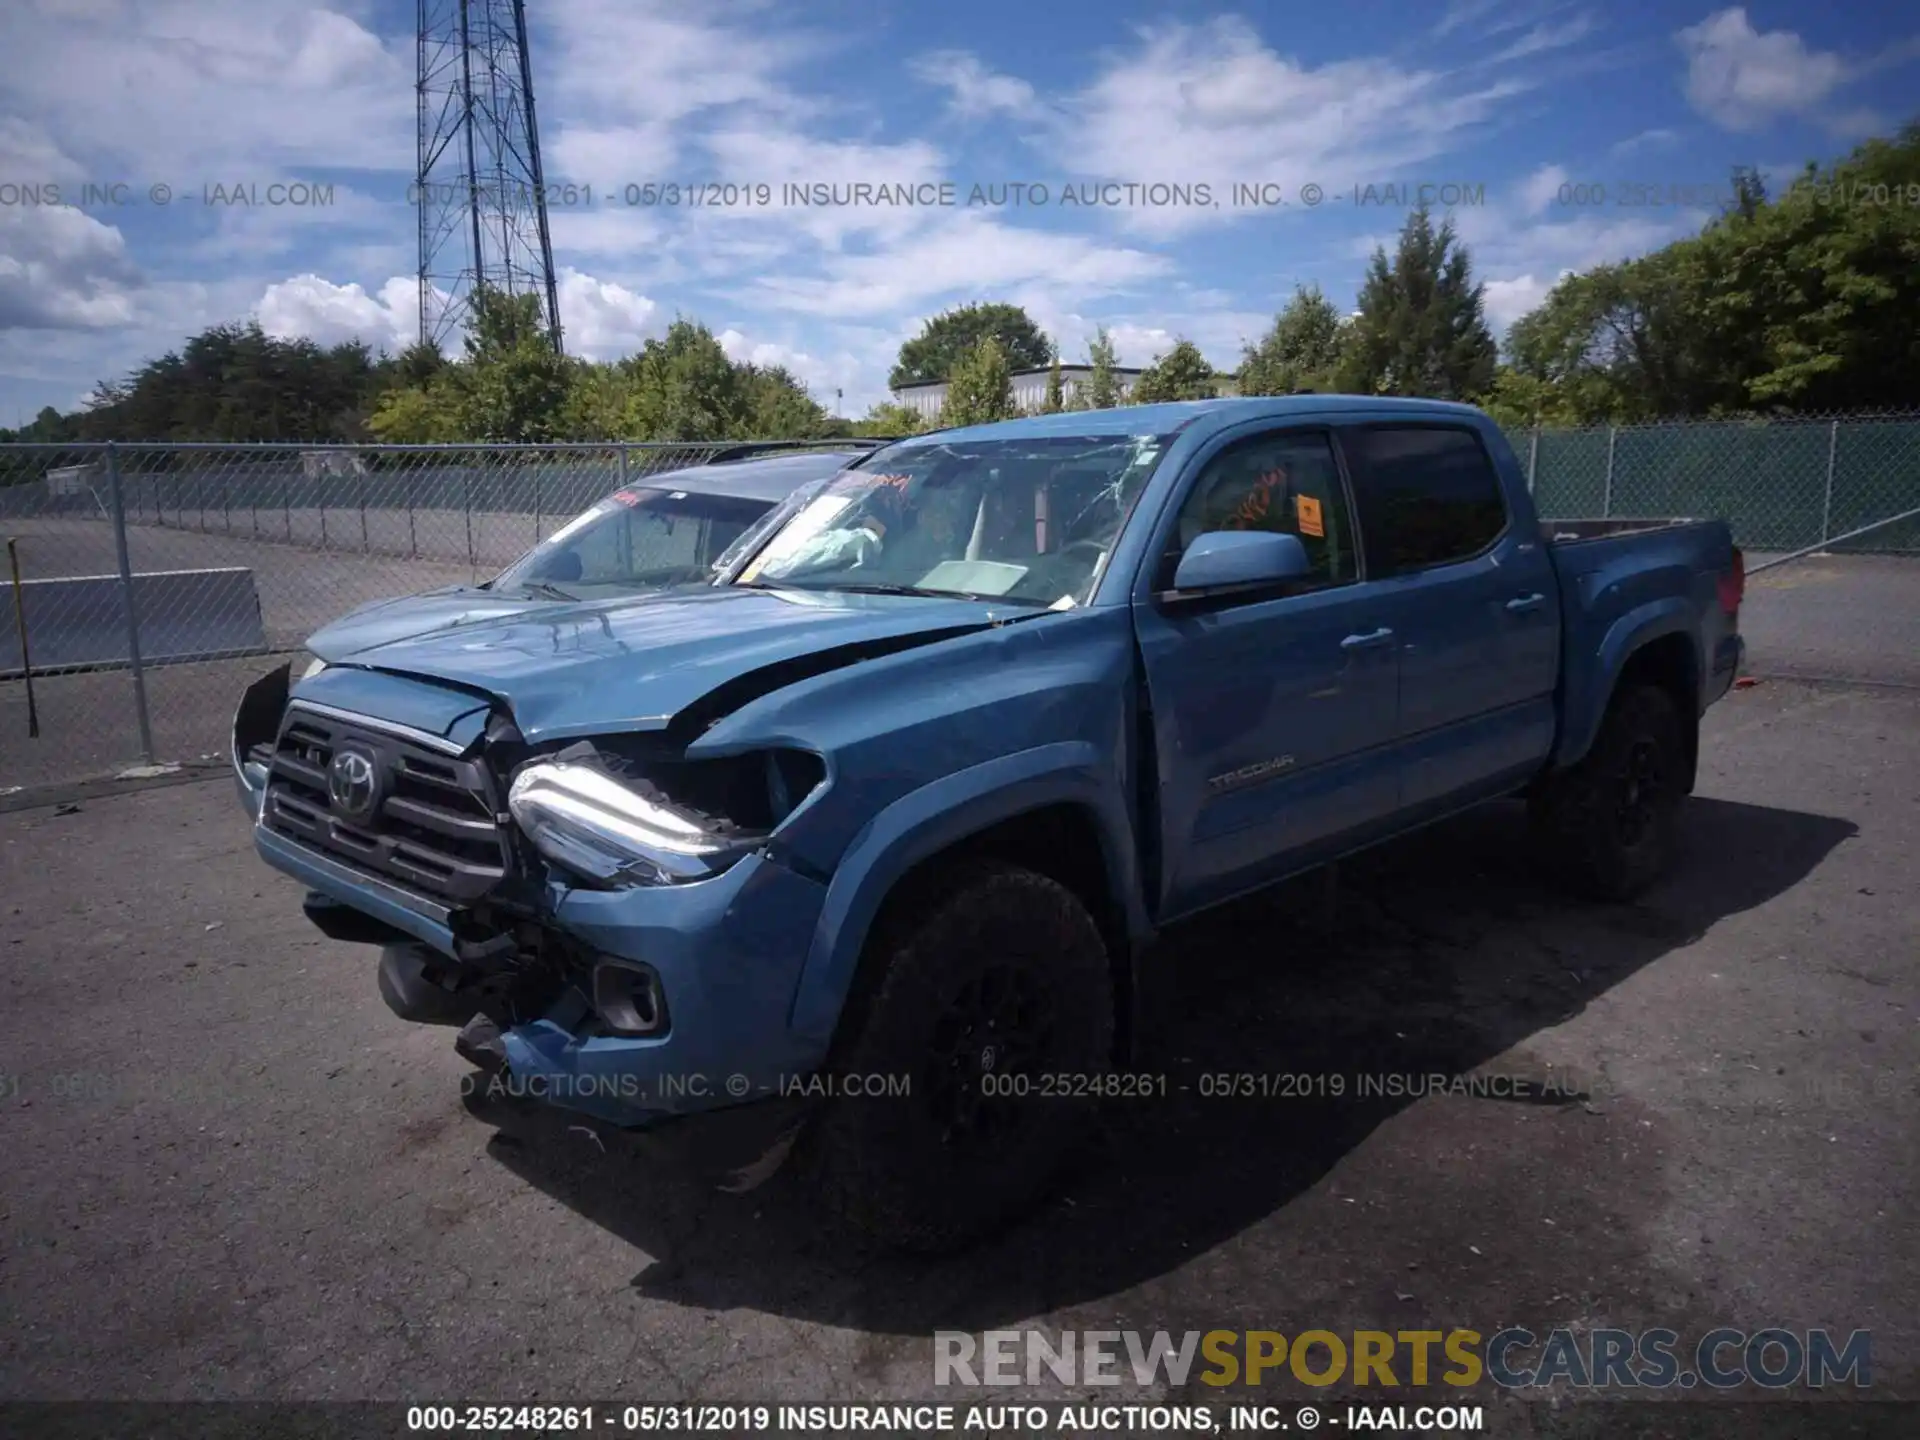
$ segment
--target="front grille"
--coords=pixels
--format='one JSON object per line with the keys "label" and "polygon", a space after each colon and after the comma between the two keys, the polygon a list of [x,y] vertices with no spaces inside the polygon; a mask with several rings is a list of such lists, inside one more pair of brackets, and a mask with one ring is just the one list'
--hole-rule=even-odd
{"label": "front grille", "polygon": [[[505,877],[512,862],[493,778],[482,761],[442,754],[423,744],[295,706],[289,708],[272,751],[261,822],[271,831],[383,880],[450,905],[470,904],[493,890]],[[368,755],[379,787],[377,804],[363,817],[344,816],[329,795],[329,774],[336,752],[347,745]]]}

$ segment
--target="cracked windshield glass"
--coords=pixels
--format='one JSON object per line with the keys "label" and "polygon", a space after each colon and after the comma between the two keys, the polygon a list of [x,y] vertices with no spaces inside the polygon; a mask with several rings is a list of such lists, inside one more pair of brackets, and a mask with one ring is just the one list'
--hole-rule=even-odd
{"label": "cracked windshield glass", "polygon": [[780,528],[736,584],[840,591],[965,596],[1064,610],[1087,603],[1104,570],[1115,536],[1166,446],[1166,436],[1097,436],[905,445],[877,456],[863,469],[844,471]]}

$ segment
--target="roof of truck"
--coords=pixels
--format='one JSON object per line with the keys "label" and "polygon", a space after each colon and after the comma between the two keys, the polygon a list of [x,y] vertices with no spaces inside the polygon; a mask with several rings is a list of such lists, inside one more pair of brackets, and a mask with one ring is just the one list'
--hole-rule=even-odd
{"label": "roof of truck", "polygon": [[1386,416],[1445,418],[1480,417],[1483,413],[1473,406],[1440,400],[1337,394],[1297,394],[1282,396],[1224,397],[1193,401],[1121,406],[1103,410],[1071,411],[931,432],[905,443],[965,441],[1062,436],[1156,435],[1174,433],[1204,419],[1224,424],[1268,418],[1303,418],[1335,412],[1371,412]]}

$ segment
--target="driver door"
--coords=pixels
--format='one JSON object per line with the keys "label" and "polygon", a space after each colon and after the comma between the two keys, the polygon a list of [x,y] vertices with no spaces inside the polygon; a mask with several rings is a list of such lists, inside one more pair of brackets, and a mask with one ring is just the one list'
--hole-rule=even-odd
{"label": "driver door", "polygon": [[[1359,832],[1391,815],[1399,799],[1393,747],[1397,714],[1398,652],[1384,626],[1382,596],[1362,577],[1347,488],[1326,432],[1294,427],[1259,431],[1230,441],[1200,463],[1173,521],[1150,596],[1135,601],[1135,619],[1152,707],[1162,839],[1161,916],[1173,919],[1338,853]],[[1179,557],[1199,533],[1252,528],[1298,534],[1314,568],[1309,577],[1280,587],[1196,599],[1170,594]]]}

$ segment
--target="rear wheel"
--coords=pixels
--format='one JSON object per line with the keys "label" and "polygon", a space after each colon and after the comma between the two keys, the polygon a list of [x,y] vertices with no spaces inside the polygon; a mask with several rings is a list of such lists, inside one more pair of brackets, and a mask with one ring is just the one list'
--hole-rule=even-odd
{"label": "rear wheel", "polygon": [[1636,685],[1615,696],[1589,755],[1577,765],[1551,778],[1532,802],[1532,820],[1555,868],[1575,888],[1598,899],[1625,900],[1639,894],[1668,870],[1676,845],[1677,815],[1684,796],[1683,732],[1675,705],[1665,689]]}
{"label": "rear wheel", "polygon": [[1112,993],[1105,946],[1093,919],[1072,891],[1037,873],[995,862],[957,869],[915,916],[899,918],[874,940],[879,973],[858,1032],[833,1070],[839,1077],[858,1077],[869,1093],[836,1095],[802,1142],[802,1169],[827,1210],[863,1234],[894,1249],[935,1250],[958,1246],[1010,1220],[1042,1198],[1089,1129],[1091,1097],[1061,1079],[1106,1071],[1112,1042]]}

